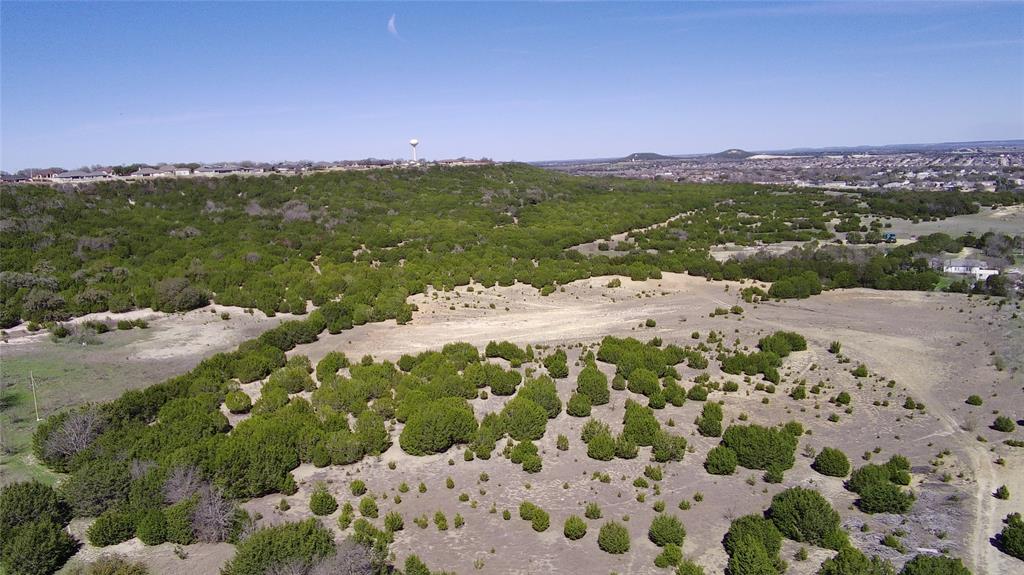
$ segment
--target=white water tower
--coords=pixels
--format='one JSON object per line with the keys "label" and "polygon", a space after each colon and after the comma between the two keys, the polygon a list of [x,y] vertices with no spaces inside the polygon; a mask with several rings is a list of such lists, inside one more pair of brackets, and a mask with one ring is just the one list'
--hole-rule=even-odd
{"label": "white water tower", "polygon": [[419,143],[418,139],[413,138],[409,142],[412,149],[412,160],[414,163],[417,162],[417,158],[416,149]]}

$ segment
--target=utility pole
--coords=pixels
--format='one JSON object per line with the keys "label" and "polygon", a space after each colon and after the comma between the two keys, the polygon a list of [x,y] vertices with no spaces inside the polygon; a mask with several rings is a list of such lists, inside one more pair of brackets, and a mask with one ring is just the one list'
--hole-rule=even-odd
{"label": "utility pole", "polygon": [[30,370],[30,378],[33,395],[33,398],[36,416],[36,421],[38,422],[42,421],[39,415],[38,403],[37,398],[36,391],[33,374]]}

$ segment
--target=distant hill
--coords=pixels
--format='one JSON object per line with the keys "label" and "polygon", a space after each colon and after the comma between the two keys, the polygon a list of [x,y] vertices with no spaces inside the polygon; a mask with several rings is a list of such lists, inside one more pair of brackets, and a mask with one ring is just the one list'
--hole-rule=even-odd
{"label": "distant hill", "polygon": [[728,159],[743,160],[755,154],[741,149],[729,149],[718,153],[709,155],[708,157],[722,159]]}
{"label": "distant hill", "polygon": [[621,159],[620,161],[645,161],[668,160],[678,159],[673,156],[668,156],[656,153],[646,152],[644,153],[634,153]]}

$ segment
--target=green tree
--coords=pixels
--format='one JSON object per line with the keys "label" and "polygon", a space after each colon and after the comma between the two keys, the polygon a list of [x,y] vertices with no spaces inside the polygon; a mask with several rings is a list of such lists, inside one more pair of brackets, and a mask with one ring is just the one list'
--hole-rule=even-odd
{"label": "green tree", "polygon": [[36,521],[24,523],[9,531],[4,530],[2,548],[0,548],[0,559],[6,572],[12,575],[48,575],[57,571],[75,552],[77,544],[60,525],[47,518]]}
{"label": "green tree", "polygon": [[167,519],[162,509],[150,509],[142,515],[136,528],[136,536],[146,545],[158,545],[167,541]]}
{"label": "green tree", "polygon": [[768,553],[760,542],[749,536],[747,536],[735,542],[733,551],[728,562],[728,574],[733,575],[779,575],[779,571]]}
{"label": "green tree", "polygon": [[310,565],[318,559],[329,555],[334,552],[335,547],[332,533],[321,525],[318,519],[310,519],[296,523],[288,523],[261,529],[237,544],[235,556],[225,564],[221,571],[222,575],[262,575],[272,569],[293,562]]}
{"label": "green tree", "polygon": [[9,484],[0,489],[0,532],[9,533],[17,526],[43,519],[47,519],[59,525],[65,525],[70,520],[70,509],[57,492],[51,487],[34,480],[32,481]]}
{"label": "green tree", "polygon": [[355,430],[356,436],[362,446],[365,453],[372,455],[379,455],[388,449],[391,444],[390,435],[386,429],[384,419],[378,414],[370,410],[366,410],[359,414],[356,421]]}
{"label": "green tree", "polygon": [[954,558],[943,556],[918,554],[906,563],[900,572],[900,575],[971,575],[971,572],[964,566],[959,558]]}
{"label": "green tree", "polygon": [[737,458],[735,452],[724,446],[720,445],[711,449],[707,456],[704,466],[708,473],[715,475],[730,475],[734,473],[737,465]]}
{"label": "green tree", "polygon": [[566,412],[571,416],[576,417],[588,417],[591,413],[591,404],[588,396],[578,393],[574,393],[570,398],[567,404]]}
{"label": "green tree", "polygon": [[825,498],[816,491],[798,487],[794,487],[775,495],[767,512],[768,516],[783,535],[795,541],[808,543],[828,548],[830,542],[839,528],[840,520],[839,514],[835,511]]}
{"label": "green tree", "polygon": [[502,417],[505,428],[510,436],[518,441],[527,440],[536,440],[542,437],[546,429],[548,415],[544,408],[531,400],[517,395],[502,409]]}
{"label": "green tree", "polygon": [[132,538],[135,534],[136,528],[133,516],[125,512],[116,510],[108,510],[101,514],[92,524],[87,531],[87,537],[92,545],[99,547],[117,544]]}
{"label": "green tree", "polygon": [[616,442],[608,431],[602,431],[593,437],[587,444],[587,451],[588,457],[601,461],[609,461],[614,458],[616,449]]}
{"label": "green tree", "polygon": [[835,477],[844,477],[848,475],[850,470],[850,464],[848,458],[841,450],[828,447],[824,447],[816,456],[812,464],[812,468],[816,471],[824,475]]}
{"label": "green tree", "polygon": [[591,405],[603,405],[608,403],[610,398],[610,393],[608,380],[607,376],[594,365],[588,364],[579,374],[577,380],[577,393],[587,396],[589,398]]}

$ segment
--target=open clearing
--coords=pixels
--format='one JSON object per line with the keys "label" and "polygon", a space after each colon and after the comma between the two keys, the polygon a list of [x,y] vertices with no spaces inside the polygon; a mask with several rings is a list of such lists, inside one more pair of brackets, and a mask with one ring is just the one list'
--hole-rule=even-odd
{"label": "open clearing", "polygon": [[[115,399],[128,389],[145,387],[189,370],[204,358],[218,352],[233,350],[240,342],[254,337],[292,316],[286,313],[270,319],[258,311],[247,315],[242,309],[223,306],[209,306],[185,313],[167,314],[144,310],[119,314],[95,314],[72,320],[68,325],[93,320],[145,319],[150,325],[148,329],[116,330],[81,341],[70,337],[58,343],[51,342],[49,332],[27,333],[23,325],[9,331],[6,343],[0,343],[0,375],[5,385],[4,393],[15,397],[14,406],[4,412],[2,422],[4,444],[13,454],[4,454],[0,464],[0,484],[36,477],[49,483],[54,477],[47,469],[32,463],[29,446],[36,423],[36,414],[31,385],[34,380],[40,419],[74,405]],[[221,320],[220,313],[229,313],[230,320]]]}
{"label": "open clearing", "polygon": [[[806,300],[746,304],[738,296],[740,284],[667,273],[662,279],[636,282],[623,278],[621,288],[605,288],[611,277],[577,281],[545,298],[528,286],[460,288],[450,292],[429,292],[411,299],[420,308],[409,325],[387,322],[364,325],[292,350],[315,361],[338,349],[355,361],[365,354],[389,360],[463,340],[482,348],[491,340],[569,347],[570,375],[556,382],[564,403],[575,387],[579,354],[608,334],[688,345],[695,330],[704,341],[711,329],[752,348],[759,338],[776,330],[793,330],[808,337],[808,351],[794,353],[784,361],[784,382],[774,394],[758,391],[739,376],[722,374],[713,360],[709,372],[714,380],[740,382],[739,393],[712,392],[710,400],[724,400],[725,426],[747,414],[749,422],[769,425],[795,419],[813,432],[801,438],[796,463],[780,485],[763,483],[759,471],[742,470],[729,477],[708,475],[702,466],[706,454],[719,440],[697,436],[693,422],[703,405],[696,401],[655,411],[662,425],[686,436],[692,449],[682,462],[666,464],[659,494],[631,485],[649,463],[650,448],[641,448],[638,459],[600,462],[589,459],[579,438],[583,420],[560,413],[539,442],[544,470],[529,475],[497,453],[488,461],[463,462],[461,448],[429,457],[409,457],[395,443],[385,455],[350,466],[321,468],[304,465],[294,472],[301,486],[288,511],[277,511],[280,493],[245,503],[268,524],[309,517],[308,498],[315,481],[325,480],[339,502],[359,503],[348,491],[351,478],[361,478],[377,498],[381,516],[396,509],[406,521],[392,548],[401,562],[408,553],[418,553],[431,567],[465,573],[657,573],[653,560],[658,551],[645,535],[659,500],[688,527],[683,552],[713,573],[722,573],[727,558],[720,542],[732,518],[765,510],[773,494],[794,485],[814,486],[834,504],[857,547],[900,563],[920,550],[943,549],[963,558],[979,574],[1012,572],[1020,565],[989,543],[1007,512],[1020,511],[1019,499],[997,500],[990,494],[1006,483],[1013,494],[1024,493],[1024,455],[1000,442],[1011,436],[988,429],[994,410],[1021,417],[1021,359],[1024,355],[1024,324],[992,301],[955,294],[838,289]],[[805,446],[843,448],[855,467],[864,463],[860,455],[877,449],[871,461],[882,461],[897,452],[911,458],[917,502],[905,521],[894,515],[867,515],[853,508],[854,494],[844,490],[840,479],[821,476],[810,469]],[[158,573],[202,572],[231,555],[229,546],[188,545],[188,559],[178,559],[167,544],[147,550],[134,540],[103,550],[141,557]],[[609,555],[597,549],[597,530],[605,520],[626,518],[633,544],[626,555]],[[571,543],[561,534],[562,522],[592,500],[600,504],[605,518],[590,522],[585,538]],[[594,408],[593,416],[620,430],[624,400],[639,397],[627,391],[613,391],[610,404]],[[551,513],[551,528],[539,534],[517,516],[517,507],[527,499]],[[829,552],[812,548],[808,561],[792,560],[799,545],[786,541],[782,555],[790,564],[790,573],[812,574]],[[460,512],[467,522],[461,529],[418,528],[411,519],[441,510],[451,519]],[[830,384],[822,394],[798,402],[786,396],[792,381]],[[882,537],[896,529],[904,530],[905,555],[880,544]],[[472,400],[477,415],[500,409],[508,397]],[[841,390],[851,393],[852,415],[826,401]],[[148,349],[161,349],[163,338],[181,337],[154,325]],[[836,339],[853,363],[840,365],[825,349]],[[24,353],[52,353],[56,345],[43,341],[18,349]],[[740,304],[744,314],[708,317],[713,309]],[[848,370],[863,362],[873,375],[858,381]],[[901,406],[908,395],[928,406],[922,413]],[[963,400],[974,392],[986,399],[983,407],[967,406]],[[563,453],[554,448],[558,433],[569,437],[570,449]],[[142,369],[126,352],[118,364],[125,370]],[[198,321],[190,326],[197,336],[217,325]],[[679,366],[687,388],[698,371]],[[593,472],[608,472],[610,484],[591,479]],[[395,503],[402,481],[413,488]],[[100,550],[85,546],[79,556],[94,557]],[[323,521],[337,531],[337,511]],[[144,349],[129,339],[119,349]],[[656,320],[656,328],[641,327],[647,318]],[[832,412],[840,415],[837,424],[825,420]],[[677,508],[684,499],[693,505],[688,511]],[[512,512],[511,520],[501,519],[504,508]],[[610,376],[615,366],[598,364]],[[446,477],[454,479],[454,489],[445,488]],[[102,346],[114,355],[115,341]],[[100,337],[135,337],[133,332]],[[416,492],[421,481],[428,491]]]}

